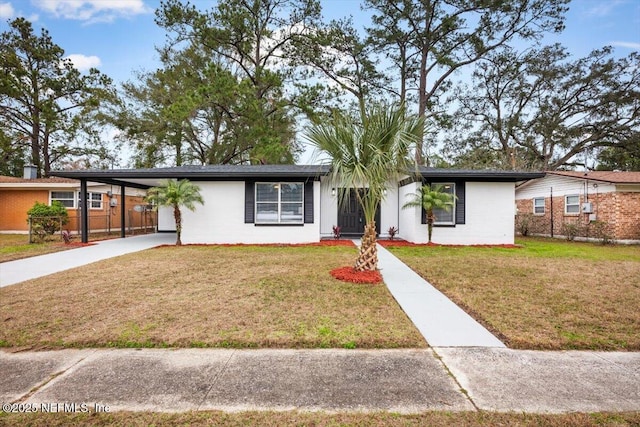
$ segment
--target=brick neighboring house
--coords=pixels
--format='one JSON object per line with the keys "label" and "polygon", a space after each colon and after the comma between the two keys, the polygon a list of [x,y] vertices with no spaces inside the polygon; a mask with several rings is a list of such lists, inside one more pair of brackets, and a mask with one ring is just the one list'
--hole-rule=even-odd
{"label": "brick neighboring house", "polygon": [[573,233],[576,237],[601,239],[605,236],[614,240],[625,243],[640,243],[640,172],[598,171],[583,172],[563,171],[547,172],[545,177],[526,182],[516,187],[516,232],[522,233],[525,229],[531,234],[561,236],[565,237]]}
{"label": "brick neighboring house", "polygon": [[[79,202],[80,198],[80,181],[71,179],[57,177],[45,178],[30,178],[29,173],[25,170],[25,178],[9,177],[0,175],[0,233],[28,233],[27,211],[37,202],[49,204],[54,200],[60,200],[67,208],[69,216],[69,221],[63,228],[75,234],[80,228],[79,220],[80,216]],[[121,187],[89,183],[88,188],[89,216],[89,230],[94,231],[118,230],[120,226],[122,201],[119,192]],[[152,220],[149,213],[138,212],[137,205],[145,205],[143,198],[145,193],[140,190],[126,190],[132,194],[125,194],[125,226],[136,229],[146,225],[156,225],[154,214]]]}

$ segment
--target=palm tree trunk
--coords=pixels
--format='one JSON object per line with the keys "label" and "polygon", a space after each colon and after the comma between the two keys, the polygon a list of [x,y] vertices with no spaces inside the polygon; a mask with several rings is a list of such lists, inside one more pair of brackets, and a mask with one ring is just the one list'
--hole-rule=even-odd
{"label": "palm tree trunk", "polygon": [[435,217],[431,208],[426,213],[426,219],[428,231],[428,243],[431,243],[432,239],[433,225]]}
{"label": "palm tree trunk", "polygon": [[177,235],[176,245],[178,246],[182,245],[181,238],[181,212],[178,206],[174,206],[174,217],[176,225],[176,237]]}
{"label": "palm tree trunk", "polygon": [[377,256],[376,237],[376,231],[375,220],[370,223],[366,223],[359,254],[354,267],[355,271],[372,271],[377,270],[377,264],[378,260]]}

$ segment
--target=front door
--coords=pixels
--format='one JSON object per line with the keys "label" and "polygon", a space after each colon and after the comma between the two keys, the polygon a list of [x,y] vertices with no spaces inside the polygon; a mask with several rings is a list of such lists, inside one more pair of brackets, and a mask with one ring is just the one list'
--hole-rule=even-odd
{"label": "front door", "polygon": [[[349,193],[347,198],[342,197],[342,192],[339,197],[338,224],[341,228],[341,233],[347,235],[356,235],[360,236],[364,233],[365,219],[362,208],[359,203],[356,196],[356,189],[349,189]],[[380,233],[380,209],[378,208],[375,215],[376,227],[378,234]],[[361,192],[365,189],[357,189]],[[339,189],[343,192],[346,189]]]}

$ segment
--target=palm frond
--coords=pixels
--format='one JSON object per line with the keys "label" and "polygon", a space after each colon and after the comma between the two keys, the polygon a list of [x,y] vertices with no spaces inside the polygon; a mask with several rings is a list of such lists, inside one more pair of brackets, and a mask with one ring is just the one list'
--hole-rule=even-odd
{"label": "palm frond", "polygon": [[[362,206],[366,222],[372,222],[378,205],[384,198],[385,191],[390,182],[397,182],[412,169],[413,162],[411,153],[421,133],[424,122],[420,119],[406,116],[404,108],[379,105],[369,110],[363,120],[359,122],[352,117],[339,112],[334,113],[332,121],[314,126],[306,135],[306,139],[318,150],[330,157],[331,172],[329,176],[330,185],[340,188],[365,188],[368,190],[356,196]],[[342,192],[341,197],[348,198],[348,192]]]}

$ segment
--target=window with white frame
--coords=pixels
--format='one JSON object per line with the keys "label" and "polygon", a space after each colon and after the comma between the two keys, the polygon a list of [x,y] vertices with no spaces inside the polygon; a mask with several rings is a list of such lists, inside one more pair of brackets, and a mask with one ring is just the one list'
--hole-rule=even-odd
{"label": "window with white frame", "polygon": [[544,215],[545,213],[545,199],[543,198],[534,198],[533,201],[533,213],[537,215]]}
{"label": "window with white frame", "polygon": [[304,219],[303,211],[304,183],[278,182],[272,183],[256,183],[255,188],[256,194],[255,201],[256,223],[270,224],[287,223],[298,223],[302,224]]}
{"label": "window with white frame", "polygon": [[435,218],[434,225],[455,225],[455,183],[439,183],[437,184],[432,184],[432,189],[436,187],[436,186],[440,186],[440,190],[441,192],[449,194],[452,200],[447,204],[449,208],[434,208],[433,211]]}
{"label": "window with white frame", "polygon": [[[103,208],[103,193],[98,193],[88,192],[87,195],[88,205],[89,209],[93,209],[98,210]],[[78,192],[78,207],[82,202],[82,198],[80,192]]]}
{"label": "window with white frame", "polygon": [[74,191],[50,191],[50,199],[51,203],[54,201],[58,201],[67,208],[73,208],[76,206],[75,201],[75,195]]}
{"label": "window with white frame", "polygon": [[580,212],[580,200],[579,195],[568,195],[566,196],[565,197],[565,214],[579,214]]}

